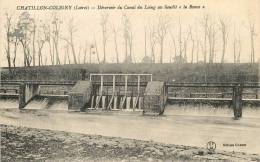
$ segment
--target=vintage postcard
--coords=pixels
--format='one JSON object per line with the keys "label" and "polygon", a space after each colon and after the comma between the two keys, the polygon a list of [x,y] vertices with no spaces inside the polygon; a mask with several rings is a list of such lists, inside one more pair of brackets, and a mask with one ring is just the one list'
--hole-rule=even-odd
{"label": "vintage postcard", "polygon": [[260,0],[112,0],[0,0],[0,140],[0,161],[54,161],[78,161],[148,162],[157,161],[173,162],[222,161],[260,161],[260,33]]}

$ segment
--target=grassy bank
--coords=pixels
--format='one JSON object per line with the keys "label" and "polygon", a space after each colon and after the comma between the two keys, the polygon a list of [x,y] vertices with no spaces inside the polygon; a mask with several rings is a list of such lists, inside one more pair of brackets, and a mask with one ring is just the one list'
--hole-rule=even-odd
{"label": "grassy bank", "polygon": [[[218,63],[212,64],[193,64],[189,63],[183,64],[151,64],[140,63],[136,64],[91,64],[69,65],[50,66],[38,67],[25,67],[15,68],[14,73],[13,79],[23,79],[30,80],[34,79],[45,80],[77,80],[82,78],[82,74],[85,73],[87,78],[89,73],[149,73],[153,74],[155,80],[174,80],[182,82],[235,82],[239,81],[250,82],[254,82],[258,81],[258,76],[259,74],[258,69],[258,64],[241,63],[241,64],[228,63],[222,64]],[[10,79],[8,72],[8,68],[2,68],[1,73],[1,79]]]}

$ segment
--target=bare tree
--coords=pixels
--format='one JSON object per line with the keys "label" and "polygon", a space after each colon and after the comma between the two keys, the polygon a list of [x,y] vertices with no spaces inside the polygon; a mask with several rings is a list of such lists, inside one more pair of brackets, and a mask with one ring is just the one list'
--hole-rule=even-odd
{"label": "bare tree", "polygon": [[108,38],[108,33],[107,29],[108,31],[107,27],[108,19],[109,15],[106,13],[107,14],[102,14],[101,16],[101,20],[100,24],[102,29],[103,43],[102,41],[103,45],[103,63],[106,63],[106,46]]}
{"label": "bare tree", "polygon": [[95,41],[95,49],[98,63],[100,64],[99,52],[98,51],[96,40]]}
{"label": "bare tree", "polygon": [[199,60],[199,51],[201,43],[200,40],[197,39],[196,42],[196,61],[198,64]]}
{"label": "bare tree", "polygon": [[74,62],[74,64],[77,64],[77,58],[75,49],[74,44],[74,35],[77,30],[74,24],[74,18],[70,18],[69,21],[68,26],[68,30],[69,36],[70,37],[66,38],[61,37],[61,39],[65,40],[67,43],[71,48],[72,53]]}
{"label": "bare tree", "polygon": [[189,26],[189,33],[190,39],[192,43],[191,56],[191,63],[193,63],[194,58],[193,53],[194,53],[195,39],[193,38],[192,29],[190,25]]}
{"label": "bare tree", "polygon": [[65,47],[65,56],[66,56],[64,60],[65,65],[66,64],[68,59],[68,64],[72,63],[71,62],[69,55],[69,44],[66,44]]}
{"label": "bare tree", "polygon": [[147,28],[148,27],[144,26],[144,42],[145,40],[144,44],[145,56],[146,58],[147,55]]}
{"label": "bare tree", "polygon": [[129,64],[130,63],[134,60],[135,63],[135,55],[134,57],[132,50],[133,52],[133,41],[134,35],[130,26],[129,31],[129,36],[128,40],[129,44],[128,42],[129,46],[129,57],[131,57],[127,60],[129,60]]}
{"label": "bare tree", "polygon": [[37,38],[38,52],[38,66],[44,65],[43,64],[42,50],[44,45],[48,39],[48,33],[47,35],[48,30],[47,26],[44,24],[40,24],[38,28]]}
{"label": "bare tree", "polygon": [[8,67],[10,76],[12,77],[12,70],[11,66],[12,68],[11,61],[11,48],[10,50],[11,46],[10,48],[11,44],[11,38],[12,36],[11,31],[11,27],[12,23],[11,25],[12,16],[7,13],[5,13],[6,19],[5,30],[6,28],[6,42],[7,44],[5,49],[7,61],[8,63]]}
{"label": "bare tree", "polygon": [[196,27],[195,32],[196,34],[195,35],[196,49],[196,63],[200,62],[199,61],[199,54],[201,42],[199,38],[198,37],[198,32]]}
{"label": "bare tree", "polygon": [[45,34],[46,41],[48,42],[49,47],[49,51],[51,63],[51,65],[54,65],[54,54],[52,50],[51,39],[50,40],[51,36],[51,32],[50,25],[47,25],[46,28],[46,30],[44,34]]}
{"label": "bare tree", "polygon": [[81,61],[80,57],[81,53],[81,49],[82,49],[80,45],[78,53],[78,58],[77,56],[78,60],[77,63],[81,64],[80,63],[80,59]]}
{"label": "bare tree", "polygon": [[213,63],[214,62],[215,54],[215,43],[216,39],[215,41],[216,37],[215,38],[216,34],[215,25],[213,22],[209,22],[211,23],[206,27],[208,27],[207,32],[208,39],[209,45],[209,63]]}
{"label": "bare tree", "polygon": [[122,17],[123,30],[123,34],[125,46],[125,61],[127,61],[128,53],[128,45],[129,31],[128,33],[129,24],[129,22],[130,24],[129,19],[126,14],[123,14]]}
{"label": "bare tree", "polygon": [[86,63],[87,51],[88,45],[86,40],[85,45],[83,50],[84,56],[83,61],[84,65]]}
{"label": "bare tree", "polygon": [[34,19],[33,18],[32,25],[32,38],[33,36],[32,41],[32,49],[33,47],[32,51],[33,50],[32,52],[33,54],[32,53],[33,57],[32,55],[33,66],[35,66],[36,56],[35,58],[36,54],[35,43],[36,27],[36,23]]}
{"label": "bare tree", "polygon": [[[123,35],[125,46],[125,61],[123,62],[127,63],[131,63],[132,61],[132,45],[133,34],[131,28],[131,23],[129,17],[125,14],[123,14],[122,17],[123,31]],[[128,52],[129,50],[129,55],[131,56],[128,56]],[[131,44],[129,44],[130,42]]]}
{"label": "bare tree", "polygon": [[162,63],[163,63],[163,56],[164,42],[167,32],[169,25],[169,21],[168,17],[161,15],[160,15],[158,19],[157,34],[158,40],[160,47],[160,58],[159,62]]}
{"label": "bare tree", "polygon": [[181,59],[182,57],[182,27],[180,19],[180,16],[179,19],[179,53]]}
{"label": "bare tree", "polygon": [[183,47],[184,57],[184,61],[181,62],[187,62],[187,45],[189,34],[187,34],[186,39],[185,37],[183,41],[184,43]]}
{"label": "bare tree", "polygon": [[148,42],[150,42],[151,54],[151,62],[154,63],[155,63],[155,48],[157,39],[156,41],[156,35],[155,26],[154,25],[150,25],[149,33],[149,37],[150,41]]}
{"label": "bare tree", "polygon": [[17,49],[19,42],[19,33],[16,33],[19,31],[16,29],[14,29],[13,33],[12,40],[11,40],[14,45],[13,56],[12,62],[13,64],[14,69],[16,66],[16,61],[17,53]]}
{"label": "bare tree", "polygon": [[255,35],[256,37],[255,28],[255,22],[251,20],[253,19],[249,18],[248,17],[249,28],[250,34],[251,48],[251,52],[250,59],[251,63],[254,63],[255,61],[255,55],[254,40]]}
{"label": "bare tree", "polygon": [[17,25],[17,29],[19,34],[20,35],[19,40],[21,43],[23,48],[24,56],[24,66],[30,66],[32,60],[32,56],[31,55],[29,46],[31,39],[30,39],[32,32],[32,25],[34,20],[31,18],[29,13],[27,12],[23,12],[19,17],[19,18]]}
{"label": "bare tree", "polygon": [[241,47],[241,41],[240,34],[240,30],[238,30],[238,35],[236,30],[235,28],[235,24],[234,26],[234,30],[233,33],[234,31],[233,35],[234,33],[233,48],[233,55],[234,63],[240,63]]}
{"label": "bare tree", "polygon": [[56,13],[54,13],[52,23],[52,28],[53,28],[52,30],[53,34],[52,32],[53,46],[53,54],[55,51],[56,57],[56,64],[60,64],[60,60],[59,55],[58,47],[60,35],[60,30],[62,22],[59,18],[58,18]]}
{"label": "bare tree", "polygon": [[[177,48],[174,36],[172,32],[171,33],[171,37],[173,44],[174,52],[174,61],[177,61],[175,59],[177,59]],[[172,57],[173,59],[172,55],[170,58],[170,62],[172,62]]]}
{"label": "bare tree", "polygon": [[204,46],[203,51],[204,59],[204,63],[206,63],[207,57],[207,41],[208,29],[208,25],[209,15],[207,14],[203,16],[202,25],[203,25],[204,33]]}
{"label": "bare tree", "polygon": [[224,63],[225,54],[226,50],[228,35],[227,29],[227,25],[226,21],[222,18],[219,19],[220,24],[220,28],[222,36],[222,52],[221,63]]}
{"label": "bare tree", "polygon": [[119,63],[119,57],[118,48],[117,37],[118,31],[113,25],[112,29],[114,37],[115,50],[116,56],[116,62]]}
{"label": "bare tree", "polygon": [[235,62],[240,63],[241,49],[242,51],[241,42],[240,31],[239,29],[238,40],[237,39],[238,46],[238,50],[237,61]]}

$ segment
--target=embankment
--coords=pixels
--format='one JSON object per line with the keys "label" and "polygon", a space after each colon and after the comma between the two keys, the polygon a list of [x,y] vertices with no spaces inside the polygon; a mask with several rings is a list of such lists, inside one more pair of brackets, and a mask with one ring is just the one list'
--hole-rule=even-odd
{"label": "embankment", "polygon": [[[89,64],[67,65],[50,66],[34,67],[25,67],[15,68],[15,72],[12,79],[16,79],[33,80],[37,79],[40,80],[78,80],[84,78],[88,78],[88,73],[149,73],[153,74],[154,80],[158,80],[171,81],[173,80],[181,82],[248,82],[257,82],[259,73],[259,64],[255,63],[255,64],[244,63],[238,64],[230,63],[220,64],[222,63],[206,64],[193,64],[189,63],[183,64],[170,63],[162,64],[156,64],[139,63],[135,64]],[[2,68],[1,73],[1,79],[10,79],[10,75],[8,73],[8,68]]]}
{"label": "embankment", "polygon": [[85,135],[77,133],[72,133],[59,131],[55,131],[31,128],[6,125],[0,125],[1,131],[1,149],[2,161],[79,161],[178,161],[236,161],[260,161],[260,156],[257,155],[233,152],[217,151],[211,152],[204,148],[174,145],[172,144],[164,144],[151,141],[145,141],[130,139],[126,139],[115,137],[108,137],[97,135]]}

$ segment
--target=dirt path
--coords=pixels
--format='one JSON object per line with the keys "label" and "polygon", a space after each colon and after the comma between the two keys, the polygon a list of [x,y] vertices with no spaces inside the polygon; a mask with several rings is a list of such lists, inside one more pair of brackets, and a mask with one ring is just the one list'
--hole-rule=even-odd
{"label": "dirt path", "polygon": [[55,131],[31,128],[6,125],[1,125],[1,149],[2,161],[178,161],[205,161],[209,160],[222,161],[260,161],[260,156],[248,154],[219,151],[212,152],[207,150],[207,149],[195,147],[181,146],[170,144],[166,144],[150,141],[145,141],[113,137],[109,137],[97,135],[90,135],[75,133],[71,133],[60,131]]}

